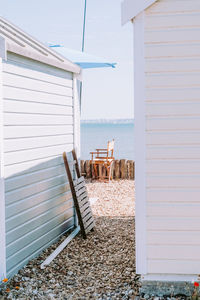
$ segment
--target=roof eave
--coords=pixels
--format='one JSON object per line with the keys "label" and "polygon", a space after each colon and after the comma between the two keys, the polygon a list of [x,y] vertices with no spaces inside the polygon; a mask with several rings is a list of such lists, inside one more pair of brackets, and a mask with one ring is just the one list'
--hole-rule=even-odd
{"label": "roof eave", "polygon": [[124,0],[121,4],[121,21],[122,25],[126,24],[128,22],[133,19],[140,13],[153,4],[159,0]]}

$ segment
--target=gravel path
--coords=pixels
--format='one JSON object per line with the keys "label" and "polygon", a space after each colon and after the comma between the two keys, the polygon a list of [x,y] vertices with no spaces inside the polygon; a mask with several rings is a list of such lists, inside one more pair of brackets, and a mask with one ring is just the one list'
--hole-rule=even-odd
{"label": "gravel path", "polygon": [[88,182],[87,186],[90,197],[96,197],[99,199],[92,206],[93,213],[95,217],[95,231],[90,233],[87,240],[83,240],[79,235],[70,243],[50,265],[43,270],[40,269],[40,265],[43,261],[66,237],[64,235],[58,243],[53,245],[40,255],[37,259],[33,260],[15,276],[7,285],[7,292],[3,293],[5,299],[111,299],[134,299],[134,294],[138,293],[138,277],[135,273],[134,250],[134,201],[133,197],[134,193],[134,182],[129,180],[122,180],[109,183],[97,182]]}

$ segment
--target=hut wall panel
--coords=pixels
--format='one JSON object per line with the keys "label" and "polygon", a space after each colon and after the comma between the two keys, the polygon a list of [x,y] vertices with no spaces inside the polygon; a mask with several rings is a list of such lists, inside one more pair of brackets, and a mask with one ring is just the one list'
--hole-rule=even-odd
{"label": "hut wall panel", "polygon": [[4,63],[3,70],[4,123],[5,138],[4,142],[6,205],[6,244],[7,266],[7,276],[11,276],[29,260],[34,257],[74,225],[74,212],[71,194],[62,158],[63,151],[72,151],[74,142],[73,105],[73,79],[72,74],[13,55],[9,54],[8,61]]}
{"label": "hut wall panel", "polygon": [[198,274],[200,265],[198,236],[200,231],[200,200],[200,157],[199,153],[200,121],[200,20],[200,1],[196,0],[187,1],[183,0],[163,0],[157,2],[145,11],[145,88],[146,122],[146,204],[147,236],[146,244],[147,258],[147,274],[161,273],[166,274]]}

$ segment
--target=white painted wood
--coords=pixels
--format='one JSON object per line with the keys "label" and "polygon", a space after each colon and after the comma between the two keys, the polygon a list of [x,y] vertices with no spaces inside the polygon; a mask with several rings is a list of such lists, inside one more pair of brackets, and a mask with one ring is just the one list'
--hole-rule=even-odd
{"label": "white painted wood", "polygon": [[36,79],[35,80],[31,78],[18,76],[17,74],[5,73],[3,73],[3,79],[5,83],[4,85],[8,86],[15,87],[27,90],[43,92],[43,93],[47,93],[59,95],[65,95],[72,96],[72,88],[70,87],[54,84]]}
{"label": "white painted wood", "polygon": [[72,106],[72,97],[69,95],[59,95],[41,92],[39,91],[33,91],[24,89],[20,89],[15,87],[5,86],[3,86],[3,89],[4,99],[9,100],[18,100],[25,101],[31,103],[52,104],[55,106],[57,105],[66,106]]}
{"label": "white painted wood", "polygon": [[194,41],[196,42],[185,42],[179,43],[175,42],[170,44],[171,43],[161,44],[146,44],[145,47],[145,58],[192,58],[197,57],[195,58],[199,59],[199,56],[200,42]]}
{"label": "white painted wood", "polygon": [[191,174],[185,175],[179,174],[175,175],[171,174],[163,175],[157,174],[155,175],[148,175],[146,181],[147,179],[147,187],[149,188],[153,188],[158,187],[156,188],[161,188],[161,187],[166,189],[167,188],[198,188],[200,184],[200,175],[189,175]]}
{"label": "white painted wood", "polygon": [[179,274],[163,274],[157,273],[155,274],[149,274],[142,276],[141,280],[153,281],[169,281],[174,282],[174,281],[193,282],[198,281],[198,275],[192,274],[187,275]]}
{"label": "white painted wood", "polygon": [[146,156],[148,160],[155,159],[178,159],[176,160],[183,159],[195,159],[199,160],[200,158],[200,154],[199,149],[200,151],[200,146],[198,145],[185,145],[165,146],[155,145],[152,146],[148,145],[146,150],[147,156]]}
{"label": "white painted wood", "polygon": [[169,74],[184,72],[189,74],[193,72],[200,72],[200,60],[198,57],[184,58],[179,57],[181,58],[175,57],[177,58],[171,58],[168,57],[164,58],[160,58],[150,59],[150,58],[146,60],[145,71],[148,74],[158,74],[162,75],[166,73],[171,73]]}
{"label": "white painted wood", "polygon": [[[173,245],[178,245],[180,248],[182,245],[186,245],[192,247],[192,245],[196,245],[200,246],[200,241],[199,237],[200,235],[200,231],[192,231],[194,232],[188,231],[183,231],[185,232],[179,231],[149,231],[147,235],[147,244],[156,247],[154,246],[160,245],[164,247],[165,244],[166,246]],[[187,240],[186,238],[187,235]]]}
{"label": "white painted wood", "polygon": [[30,126],[23,125],[19,126],[8,126],[4,128],[4,135],[6,140],[9,139],[27,138],[36,137],[41,137],[56,136],[63,135],[61,136],[72,135],[73,133],[73,124],[67,125],[60,125],[52,124],[54,125],[40,126],[36,125]]}
{"label": "white painted wood", "polygon": [[[165,14],[165,12],[162,14],[148,14],[148,12],[147,11],[147,16],[145,20],[145,28],[147,28],[147,30],[153,29],[157,29],[178,28],[183,28],[200,27],[200,11],[190,11],[192,12],[179,13],[181,12],[177,13],[172,12],[171,14]],[[174,14],[176,14],[176,18],[174,18]]]}
{"label": "white painted wood", "polygon": [[[181,14],[193,12],[200,12],[200,5],[199,0],[190,0],[192,1],[185,0],[179,1],[181,0],[162,0],[160,1],[159,1],[146,10],[146,14],[148,15],[155,14],[153,15],[161,14],[166,15],[170,13],[177,14]],[[181,5],[181,10],[180,8]]]}
{"label": "white painted wood", "polygon": [[169,245],[171,246],[165,245],[157,245],[155,246],[147,246],[147,252],[148,258],[149,260],[153,259],[160,260],[171,260],[169,259],[178,260],[189,260],[198,261],[199,259],[200,245]]}
{"label": "white painted wood", "polygon": [[183,88],[153,88],[149,89],[151,88],[146,89],[146,101],[149,102],[156,101],[160,102],[167,101],[199,101],[199,96],[200,88],[198,87],[191,87],[187,88],[181,87]]}
{"label": "white painted wood", "polygon": [[72,106],[66,106],[46,104],[28,102],[22,101],[8,100],[4,100],[4,112],[21,113],[43,114],[48,115],[59,115],[63,116],[66,115],[71,115],[73,114],[73,110]]}
{"label": "white painted wood", "polygon": [[148,260],[148,267],[149,273],[156,274],[160,273],[163,274],[184,274],[186,275],[197,274],[199,273],[200,265],[200,260],[153,260]]}
{"label": "white painted wood", "polygon": [[4,188],[5,190],[4,173],[4,146],[3,125],[3,104],[2,83],[2,58],[0,58],[0,263],[0,280],[1,280],[6,277],[6,249],[5,242],[6,244],[5,237],[5,195]]}
{"label": "white painted wood", "polygon": [[174,73],[156,74],[147,74],[146,77],[146,87],[155,88],[159,88],[174,87],[178,88],[183,87],[187,88],[192,87],[200,87],[200,73],[198,72],[193,73],[191,72],[185,72],[177,73],[179,72]]}
{"label": "white painted wood", "polygon": [[195,145],[199,145],[200,143],[200,131],[190,131],[186,130],[188,131],[183,131],[155,132],[149,131],[151,132],[147,132],[146,137],[147,145],[191,145],[189,146]]}
{"label": "white painted wood", "polygon": [[122,25],[129,21],[135,17],[151,5],[157,1],[158,0],[134,0],[136,1],[128,0],[124,0],[122,3],[121,7],[122,13]]}
{"label": "white painted wood", "polygon": [[62,145],[58,145],[46,147],[30,149],[28,150],[16,151],[15,154],[12,152],[5,153],[5,166],[11,165],[13,164],[17,164],[28,161],[35,160],[58,155],[63,155],[61,154],[65,151],[70,152],[68,151],[72,150],[72,143],[71,145],[66,143],[66,144],[63,143]]}
{"label": "white painted wood", "polygon": [[47,257],[43,263],[41,265],[41,269],[44,269],[46,265],[49,265],[52,260],[66,247],[69,243],[79,232],[80,231],[80,227],[78,227],[61,243],[51,255]]}
{"label": "white painted wood", "polygon": [[26,68],[19,65],[14,64],[9,61],[3,64],[3,72],[7,74],[10,74],[16,76],[16,75],[23,78],[27,78],[32,79],[35,81],[40,81],[50,83],[56,85],[73,88],[72,87],[72,73],[68,72],[70,73],[65,72],[65,78],[51,74],[44,72],[44,68],[42,72],[38,71],[31,68],[31,69],[26,66]]}
{"label": "white painted wood", "polygon": [[152,174],[166,174],[164,175],[171,174],[182,174],[182,175],[186,174],[191,175],[200,174],[200,160],[190,160],[192,159],[186,160],[187,159],[179,160],[175,160],[177,161],[166,159],[168,160],[158,159],[154,160],[150,159],[152,160],[147,160],[146,165],[146,172],[151,175]]}
{"label": "white painted wood", "polygon": [[25,126],[34,125],[60,125],[69,125],[73,124],[73,116],[71,115],[64,116],[60,115],[48,115],[42,114],[44,115],[37,114],[33,114],[9,113],[4,113],[4,124],[7,126],[15,125],[17,126],[21,125],[22,126],[27,125]]}
{"label": "white painted wood", "polygon": [[78,84],[81,83],[77,80],[76,75],[74,75],[73,80],[73,91],[74,109],[74,149],[76,149],[77,158],[80,159],[80,123],[80,100],[78,94]]}
{"label": "white painted wood", "polygon": [[[185,130],[183,131],[190,130],[200,130],[200,116],[197,116],[193,115],[195,116],[175,117],[161,117],[159,118],[149,117],[146,119],[147,129],[149,131],[174,131],[181,130],[179,131]],[[196,113],[195,111],[194,114]]]}
{"label": "white painted wood", "polygon": [[[185,232],[192,231],[190,232],[196,231],[200,231],[200,221],[199,217],[173,217],[175,218],[169,217],[148,217],[147,220],[147,230],[150,231],[181,231]],[[195,274],[194,270],[191,274]]]}
{"label": "white painted wood", "polygon": [[39,137],[20,139],[9,139],[5,140],[5,152],[13,152],[21,150],[25,150],[38,148],[47,147],[65,144],[73,144],[73,134],[63,134],[65,135],[50,136],[44,137],[46,136]]}
{"label": "white painted wood", "polygon": [[170,187],[164,188],[160,188],[156,187],[154,188],[152,187],[147,189],[147,196],[148,202],[152,202],[175,203],[188,203],[189,198],[191,203],[200,203],[200,199],[199,195],[200,193],[200,189],[199,187],[195,188],[194,187],[190,188],[186,187],[174,188],[168,188]]}
{"label": "white painted wood", "polygon": [[199,215],[200,207],[200,203],[192,203],[192,199],[186,203],[181,203],[183,202],[177,203],[171,203],[173,202],[167,203],[163,203],[163,201],[157,202],[152,203],[148,202],[147,207],[147,216],[154,217],[152,216],[169,217],[198,217]]}
{"label": "white painted wood", "polygon": [[145,44],[154,44],[173,43],[180,43],[199,42],[200,40],[199,38],[200,28],[186,28],[188,29],[182,28],[178,29],[174,28],[169,28],[171,29],[163,29],[157,30],[159,29],[153,30],[146,30],[145,33]]}
{"label": "white painted wood", "polygon": [[135,176],[136,218],[136,269],[137,273],[142,274],[146,274],[147,271],[146,266],[146,191],[145,162],[145,155],[146,157],[145,148],[145,108],[144,81],[144,24],[144,13],[143,13],[136,17],[134,25],[134,42],[135,48],[134,52],[135,70],[134,81],[135,90],[134,94],[135,100],[135,143]]}

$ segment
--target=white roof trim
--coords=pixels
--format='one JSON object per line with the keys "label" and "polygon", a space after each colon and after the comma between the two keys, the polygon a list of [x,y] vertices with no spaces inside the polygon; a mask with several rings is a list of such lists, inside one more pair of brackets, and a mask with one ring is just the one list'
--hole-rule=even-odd
{"label": "white roof trim", "polygon": [[6,52],[8,51],[22,56],[27,57],[40,62],[62,69],[73,73],[80,74],[80,67],[65,58],[52,49],[38,41],[34,38],[23,31],[16,26],[4,19],[4,18],[0,17],[0,56],[4,59],[6,59],[6,53],[3,54],[3,50]]}
{"label": "white roof trim", "polygon": [[158,0],[124,0],[121,5],[121,19],[122,25],[123,25],[134,18],[136,16]]}

